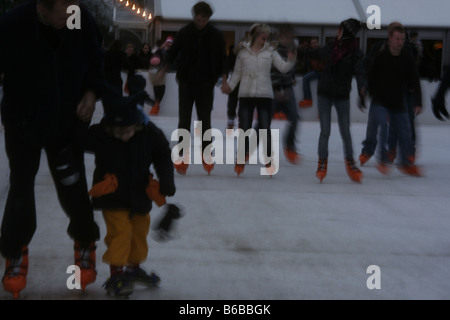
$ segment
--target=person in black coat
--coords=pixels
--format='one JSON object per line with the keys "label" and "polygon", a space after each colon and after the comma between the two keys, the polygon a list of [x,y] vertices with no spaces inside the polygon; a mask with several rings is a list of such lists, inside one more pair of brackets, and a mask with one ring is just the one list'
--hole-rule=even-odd
{"label": "person in black coat", "polygon": [[[93,179],[93,186],[90,192],[94,209],[102,210],[107,232],[105,239],[107,249],[103,256],[103,261],[110,265],[111,276],[105,284],[105,288],[109,294],[121,296],[131,294],[133,290],[133,283],[140,282],[150,286],[158,284],[159,277],[154,274],[149,275],[138,265],[146,259],[148,251],[147,237],[150,225],[150,211],[152,207],[152,201],[160,206],[165,204],[165,197],[175,195],[174,171],[169,144],[162,131],[151,122],[145,120],[142,110],[138,109],[137,105],[147,94],[142,91],[131,96],[123,97],[105,94],[103,101],[105,115],[101,122],[90,127],[86,146],[87,150],[95,153],[95,167]],[[150,171],[152,165],[160,182],[155,179]]]}
{"label": "person in black coat", "polygon": [[[66,22],[70,15],[66,11],[69,4],[79,4],[78,1],[69,2],[64,0],[35,0],[26,2],[0,17],[0,74],[4,74],[4,95],[1,104],[1,115],[5,132],[5,145],[10,167],[10,186],[3,217],[0,240],[0,252],[6,259],[6,267],[3,283],[5,290],[13,293],[15,297],[25,288],[28,263],[27,249],[36,229],[36,214],[34,190],[35,178],[40,166],[41,150],[45,150],[49,167],[60,204],[70,220],[67,232],[75,242],[75,264],[81,267],[81,284],[83,288],[95,280],[95,242],[99,237],[99,229],[94,220],[92,206],[88,197],[83,152],[79,138],[88,128],[104,78],[103,73],[103,53],[101,47],[101,37],[93,18],[84,6],[80,6],[80,29],[67,29]],[[29,54],[31,47],[34,54]]]}
{"label": "person in black coat", "polygon": [[[413,56],[404,50],[405,36],[405,29],[399,22],[389,30],[387,46],[375,56],[367,74],[368,87],[372,100],[371,108],[373,108],[374,117],[382,128],[387,128],[389,123],[389,130],[394,132],[398,138],[398,143],[400,154],[398,167],[401,172],[415,176],[422,176],[421,170],[415,164],[415,147],[412,141],[412,136],[406,98],[408,91],[412,96],[415,113],[419,114],[422,109],[422,96],[418,69]],[[387,133],[385,129],[380,131],[380,144],[377,168],[383,174],[389,173],[392,161],[386,148],[387,142]]]}
{"label": "person in black coat", "polygon": [[353,76],[355,76],[361,101],[364,101],[365,89],[365,80],[362,62],[362,54],[356,36],[362,26],[359,21],[355,19],[348,19],[341,22],[338,29],[336,38],[325,46],[321,51],[324,58],[324,68],[319,79],[317,92],[320,123],[320,133],[318,151],[319,160],[316,175],[321,182],[327,174],[328,144],[331,131],[331,110],[333,105],[335,106],[338,119],[339,128],[344,148],[344,153],[346,170],[351,180],[358,182],[362,181],[363,174],[356,166],[354,161],[352,141],[350,129],[350,103],[349,98]]}
{"label": "person in black coat", "polygon": [[[172,46],[168,53],[167,62],[157,74],[155,78],[156,82],[167,72],[173,63],[177,60],[177,71],[176,76],[179,88],[179,117],[178,128],[190,131],[192,111],[195,102],[198,120],[202,122],[202,136],[211,126],[211,115],[214,97],[214,88],[220,76],[222,78],[223,86],[227,86],[227,78],[228,74],[225,41],[222,32],[210,23],[209,20],[213,13],[211,7],[205,2],[201,1],[196,3],[191,10],[194,21],[185,26],[177,33]],[[185,174],[188,166],[189,161],[184,158],[182,163],[174,165],[180,174]],[[209,173],[214,166],[207,158],[203,163],[205,170]],[[202,142],[202,152],[210,143],[206,141]]]}

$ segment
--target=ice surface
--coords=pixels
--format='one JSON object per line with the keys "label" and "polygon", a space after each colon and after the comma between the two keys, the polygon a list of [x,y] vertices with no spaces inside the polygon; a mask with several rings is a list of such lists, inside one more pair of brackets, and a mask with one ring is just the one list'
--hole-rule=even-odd
{"label": "ice surface", "polygon": [[[233,165],[217,165],[209,177],[200,165],[191,165],[185,176],[176,174],[177,194],[169,201],[181,205],[186,215],[178,221],[175,240],[160,244],[149,237],[149,257],[142,267],[148,271],[155,270],[162,278],[159,289],[137,288],[131,299],[167,300],[192,299],[285,299],[289,300],[312,299],[448,299],[450,292],[450,211],[450,131],[448,125],[418,125],[418,163],[425,171],[425,176],[420,178],[406,176],[394,169],[389,177],[382,175],[375,169],[375,159],[371,159],[362,169],[364,176],[362,185],[350,181],[345,172],[341,139],[336,122],[332,126],[328,175],[321,184],[315,177],[319,125],[317,121],[300,122],[298,146],[304,161],[298,166],[288,163],[280,151],[280,172],[271,178],[259,175],[260,164],[246,167],[239,179],[233,171]],[[67,267],[73,263],[73,244],[66,233],[68,220],[59,206],[43,152],[41,166],[36,181],[36,194],[38,225],[36,233],[29,247],[30,261],[28,284],[20,296],[25,299],[107,299],[102,285],[109,275],[109,267],[100,260],[105,249],[103,241],[105,230],[101,212],[96,212],[96,220],[101,228],[102,240],[98,242],[97,259],[98,280],[88,287],[85,293],[67,288]],[[0,217],[6,200],[8,183],[8,166],[4,150],[3,132],[0,132]],[[359,155],[366,128],[365,123],[351,123],[355,159]],[[381,272],[381,289],[368,289],[366,282],[371,275],[365,272],[370,265],[378,265]],[[177,124],[176,117],[154,117],[153,121],[170,137]],[[93,168],[93,157],[86,155],[87,174],[90,184]],[[271,127],[283,133],[287,122],[274,120]],[[213,127],[225,131],[226,119],[213,119]],[[11,299],[11,295],[0,289],[0,299]],[[0,257],[0,273],[4,273],[4,259]],[[157,208],[151,212],[156,218],[163,209]]]}

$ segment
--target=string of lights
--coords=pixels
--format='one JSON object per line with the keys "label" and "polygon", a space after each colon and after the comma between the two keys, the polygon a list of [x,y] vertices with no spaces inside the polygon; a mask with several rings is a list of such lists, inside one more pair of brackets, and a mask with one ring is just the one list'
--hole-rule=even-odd
{"label": "string of lights", "polygon": [[146,9],[140,7],[131,1],[127,0],[118,0],[118,3],[128,8],[132,11],[139,15],[144,19],[152,20],[152,14],[151,12],[147,12]]}

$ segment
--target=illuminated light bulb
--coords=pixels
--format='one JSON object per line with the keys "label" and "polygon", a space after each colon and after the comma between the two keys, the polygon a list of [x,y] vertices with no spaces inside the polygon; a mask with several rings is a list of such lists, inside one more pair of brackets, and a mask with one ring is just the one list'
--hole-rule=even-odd
{"label": "illuminated light bulb", "polygon": [[133,3],[132,10],[135,10],[136,8],[134,4]]}
{"label": "illuminated light bulb", "polygon": [[140,9],[138,8],[137,10],[137,14],[139,14],[140,13]]}
{"label": "illuminated light bulb", "polygon": [[150,13],[149,12],[148,19],[152,19],[152,14]]}
{"label": "illuminated light bulb", "polygon": [[129,1],[127,1],[126,4],[126,6],[129,6]]}
{"label": "illuminated light bulb", "polygon": [[146,17],[146,12],[145,9],[142,15],[142,17]]}

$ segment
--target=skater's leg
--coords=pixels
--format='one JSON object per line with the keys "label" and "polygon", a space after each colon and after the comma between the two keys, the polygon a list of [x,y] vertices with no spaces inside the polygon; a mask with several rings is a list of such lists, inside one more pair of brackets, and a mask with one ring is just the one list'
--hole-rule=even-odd
{"label": "skater's leg", "polygon": [[[69,218],[70,222],[67,231],[71,238],[78,242],[82,248],[86,248],[93,242],[97,241],[100,236],[99,228],[94,219],[93,209],[88,194],[83,151],[74,142],[60,147],[45,147],[49,168],[53,178],[58,198],[62,208]],[[57,169],[62,165],[70,166],[63,172]]]}
{"label": "skater's leg", "polygon": [[[213,106],[214,96],[214,86],[204,85],[200,85],[197,91],[195,100],[196,108],[198,119],[202,124],[202,129],[201,136],[204,137],[204,133],[211,128],[211,114]],[[205,141],[204,142],[202,138],[202,153],[206,147],[210,144],[210,141]]]}
{"label": "skater's leg", "polygon": [[[258,120],[259,130],[266,130],[266,135],[267,141],[263,141],[262,147],[263,149],[263,153],[264,157],[271,158],[272,154],[271,128],[272,110],[272,99],[262,98],[257,98],[257,108]],[[260,138],[261,136],[258,131],[257,137]],[[259,140],[258,143],[259,146]]]}
{"label": "skater's leg", "polygon": [[7,126],[5,126],[4,134],[5,140],[5,149],[9,162],[10,172],[10,176],[9,180],[10,184],[2,221],[0,241],[0,250],[2,255],[7,258],[20,258],[23,246],[28,245],[32,238],[36,229],[36,213],[34,187],[35,177],[38,171],[40,163],[40,149],[30,145],[20,133],[18,129]]}
{"label": "skater's leg", "polygon": [[147,236],[149,232],[150,223],[151,219],[150,214],[142,215],[136,214],[131,217],[131,223],[132,229],[130,250],[127,263],[129,265],[138,265],[147,259],[148,249]]}
{"label": "skater's leg", "polygon": [[294,151],[296,150],[296,135],[298,124],[299,116],[297,110],[296,102],[294,92],[292,87],[286,89],[287,96],[287,100],[285,104],[285,112],[287,117],[288,123],[286,131],[284,138],[284,148]]}
{"label": "skater's leg", "polygon": [[320,132],[318,150],[318,154],[319,158],[324,160],[328,158],[328,145],[331,129],[331,111],[332,103],[331,99],[326,98],[318,95],[318,103],[320,126]]}
{"label": "skater's leg", "polygon": [[191,121],[193,106],[195,99],[194,93],[193,91],[193,87],[188,84],[184,82],[179,82],[179,112],[178,129],[184,129],[190,132],[191,125]]}
{"label": "skater's leg", "polygon": [[343,100],[336,100],[335,105],[337,113],[338,123],[340,134],[343,142],[345,159],[349,160],[353,160],[353,152],[352,139],[350,131],[350,104],[348,99]]}
{"label": "skater's leg", "polygon": [[[239,101],[238,117],[239,119],[239,128],[242,129],[244,133],[250,133],[246,131],[252,128],[254,108],[255,110],[254,98],[241,98]],[[250,140],[247,134],[241,142],[240,138],[237,145],[238,163],[243,164],[245,159],[240,159],[240,156],[244,157],[249,154],[249,150]]]}
{"label": "skater's leg", "polygon": [[107,248],[103,256],[103,261],[108,264],[116,266],[126,266],[130,252],[132,233],[132,224],[129,215],[131,213],[127,210],[104,210],[103,215],[107,232],[104,240]]}

